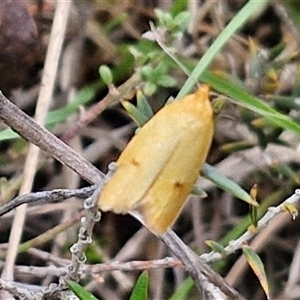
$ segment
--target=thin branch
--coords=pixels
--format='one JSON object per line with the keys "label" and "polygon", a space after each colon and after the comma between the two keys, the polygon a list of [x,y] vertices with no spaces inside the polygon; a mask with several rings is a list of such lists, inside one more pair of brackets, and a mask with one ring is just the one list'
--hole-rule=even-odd
{"label": "thin branch", "polygon": [[0,217],[17,207],[23,204],[36,203],[36,204],[43,203],[53,203],[58,202],[74,197],[80,198],[84,199],[91,196],[95,189],[96,189],[97,185],[90,186],[78,189],[56,189],[49,191],[38,192],[34,193],[30,193],[16,197],[5,205],[0,208]]}
{"label": "thin branch", "polygon": [[[236,240],[230,242],[228,246],[224,248],[224,253],[229,254],[233,253],[237,250],[241,248],[245,244],[247,244],[249,240],[262,230],[264,228],[265,228],[272,219],[279,214],[287,210],[287,205],[293,205],[297,204],[300,200],[300,189],[296,189],[294,194],[288,198],[286,200],[276,207],[270,207],[267,212],[258,222],[257,227],[253,230],[248,230],[241,236]],[[208,261],[212,263],[219,260],[223,258],[221,254],[211,251],[213,252],[202,254],[200,258],[204,261]],[[292,215],[293,220],[297,216]]]}
{"label": "thin branch", "polygon": [[[176,258],[170,257],[165,257],[167,258],[150,261],[131,261],[127,262],[113,261],[106,263],[97,264],[93,265],[83,265],[82,272],[84,276],[89,276],[98,275],[103,272],[122,271],[150,270],[155,269],[166,268],[183,267],[182,262]],[[67,264],[71,264],[71,260],[65,260],[65,266],[59,266],[51,265],[43,267],[37,266],[25,266],[19,265],[14,267],[14,272],[19,275],[30,275],[35,274],[36,277],[43,278],[47,276],[57,276],[55,277],[65,276],[67,272],[66,268]],[[45,260],[52,256],[48,252],[47,256],[45,253]]]}
{"label": "thin branch", "polygon": [[12,281],[6,281],[2,279],[0,279],[0,290],[4,290],[9,292],[11,294],[21,299],[35,299],[34,296],[35,293],[29,290],[24,288],[19,287],[18,284]]}
{"label": "thin branch", "polygon": [[[201,289],[200,291],[209,292],[215,295],[215,294],[219,292],[215,290],[216,287],[228,297],[233,300],[245,300],[235,289],[228,284],[226,282],[221,276],[210,268],[210,267],[200,260],[198,256],[189,249],[175,233],[171,229],[164,234],[161,238],[165,243],[172,251],[175,256],[182,261],[190,275],[194,280],[199,289],[199,285]],[[213,297],[216,299],[227,299],[221,294],[219,294],[218,298]],[[214,286],[214,290],[212,290],[211,284],[212,282]],[[202,298],[206,299],[204,295],[202,293]]]}
{"label": "thin branch", "polygon": [[97,103],[88,109],[81,115],[79,120],[61,136],[61,139],[66,142],[70,140],[79,133],[81,129],[85,127],[90,123],[109,106],[114,103],[115,103],[121,99],[127,98],[134,88],[141,83],[141,77],[138,73],[133,74],[128,80],[117,88],[110,89],[107,95]]}

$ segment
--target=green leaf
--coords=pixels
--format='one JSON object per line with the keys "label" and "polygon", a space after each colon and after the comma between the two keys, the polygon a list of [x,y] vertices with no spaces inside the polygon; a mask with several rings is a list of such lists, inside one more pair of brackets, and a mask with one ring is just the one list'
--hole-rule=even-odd
{"label": "green leaf", "polygon": [[141,73],[147,80],[151,79],[155,79],[156,73],[156,72],[151,66],[147,65],[146,65],[141,68]]}
{"label": "green leaf", "polygon": [[135,106],[131,103],[128,101],[123,101],[121,102],[123,106],[132,119],[137,123],[138,127],[142,127],[145,123],[149,121],[149,119],[153,116],[153,112],[152,109],[144,95],[143,95],[141,91],[137,91],[137,106]]}
{"label": "green leaf", "polygon": [[174,16],[175,16],[179,14],[180,12],[187,11],[187,8],[188,0],[176,0],[172,2],[174,3],[173,4],[170,10],[170,11],[173,17]]}
{"label": "green leaf", "polygon": [[230,193],[239,199],[240,199],[250,204],[255,206],[259,206],[259,204],[254,200],[252,198],[248,193],[237,184],[228,178],[219,173],[217,169],[213,167],[206,163],[202,166],[201,172],[204,176],[213,182],[220,188]]}
{"label": "green leaf", "polygon": [[148,289],[148,285],[149,279],[148,272],[144,271],[139,277],[136,283],[132,293],[130,297],[130,300],[145,300],[147,299]]}
{"label": "green leaf", "polygon": [[191,16],[190,12],[186,11],[184,11],[175,16],[174,21],[174,23],[178,26],[180,26],[180,29],[186,28],[188,25],[190,21],[191,17]]}
{"label": "green leaf", "polygon": [[165,27],[169,28],[168,27],[172,25],[173,20],[172,16],[169,12],[163,11],[159,9],[155,9],[155,13],[158,20],[159,27],[160,26]]}
{"label": "green leaf", "polygon": [[147,82],[146,82],[143,88],[143,92],[147,95],[151,95],[154,94],[157,89],[157,85],[154,83],[149,81]]}
{"label": "green leaf", "polygon": [[9,128],[7,128],[1,131],[0,132],[0,141],[2,141],[14,139],[21,137],[15,132],[11,129]]}
{"label": "green leaf", "polygon": [[172,87],[176,86],[176,80],[172,77],[169,75],[162,75],[158,77],[156,81],[157,84],[163,87]]}
{"label": "green leaf", "polygon": [[113,80],[113,77],[111,69],[106,65],[101,65],[99,69],[99,74],[101,78],[104,82],[107,86],[108,85],[112,84]]}
{"label": "green leaf", "polygon": [[177,289],[173,295],[168,299],[171,300],[179,300],[192,299],[188,297],[188,296],[193,288],[194,287],[194,283],[192,279],[191,278],[187,278],[187,279],[183,281],[183,282]]}
{"label": "green leaf", "polygon": [[81,286],[77,283],[72,281],[68,281],[67,284],[71,291],[81,300],[99,300],[89,292],[88,292]]}
{"label": "green leaf", "polygon": [[146,98],[141,91],[138,91],[137,94],[137,105],[138,109],[140,109],[147,118],[147,122],[153,115],[153,111]]}
{"label": "green leaf", "polygon": [[64,107],[62,108],[51,111],[47,116],[46,123],[46,127],[51,129],[53,126],[61,122],[64,122],[68,117],[77,112],[79,107],[86,104],[92,100],[95,96],[97,92],[97,86],[89,86],[83,88],[79,91],[78,92],[74,100],[70,103]]}
{"label": "green leaf", "polygon": [[254,229],[256,229],[258,224],[258,216],[257,216],[258,214],[257,207],[256,207],[252,205],[250,207],[250,215],[253,228]]}
{"label": "green leaf", "polygon": [[143,114],[143,112],[138,109],[138,108],[128,101],[122,101],[121,103],[131,118],[135,121],[139,128],[140,127],[141,127],[149,120],[148,117]]}
{"label": "green leaf", "polygon": [[248,263],[256,275],[267,297],[267,299],[270,299],[269,290],[269,288],[265,271],[264,266],[260,258],[255,251],[251,249],[248,245],[245,245],[241,248],[243,249],[243,253]]}
{"label": "green leaf", "polygon": [[220,253],[220,254],[225,256],[226,254],[224,248],[221,244],[216,242],[212,240],[206,240],[205,243],[207,245],[215,252]]}

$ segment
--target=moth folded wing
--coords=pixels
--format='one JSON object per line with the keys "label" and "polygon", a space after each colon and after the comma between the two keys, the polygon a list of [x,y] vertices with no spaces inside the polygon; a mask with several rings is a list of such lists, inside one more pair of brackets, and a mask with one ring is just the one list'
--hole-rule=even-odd
{"label": "moth folded wing", "polygon": [[137,210],[143,217],[147,227],[156,234],[162,234],[173,225],[183,207],[185,202],[197,179],[200,168],[205,161],[211,144],[213,133],[213,122],[206,123],[199,120],[194,120],[186,124],[188,132],[181,139],[176,149],[147,193],[141,202]]}
{"label": "moth folded wing", "polygon": [[[117,171],[105,186],[99,198],[98,203],[99,209],[106,211],[110,210],[116,213],[126,213],[133,210],[138,207],[141,201],[145,203],[146,195],[150,195],[149,192],[163,172],[171,159],[176,170],[182,170],[182,167],[188,168],[189,159],[185,160],[181,163],[182,157],[197,157],[193,147],[199,143],[199,139],[202,144],[204,139],[208,144],[207,149],[210,146],[213,127],[212,109],[210,105],[208,96],[209,90],[208,86],[202,85],[196,93],[187,96],[166,106],[157,113],[139,132],[129,143],[121,155],[117,162]],[[186,147],[178,146],[183,140],[187,142]],[[181,208],[185,199],[181,199],[178,204]],[[172,172],[167,172],[165,176],[172,178]],[[196,176],[194,171],[192,181],[196,180]],[[179,212],[169,218],[173,220]],[[155,209],[155,201],[150,201]],[[199,162],[196,167],[197,171],[200,167]],[[173,186],[177,181],[169,183]],[[204,131],[208,128],[211,128],[206,132]],[[173,155],[178,152],[180,155]],[[154,218],[156,213],[152,213]],[[156,197],[151,196],[151,199]]]}

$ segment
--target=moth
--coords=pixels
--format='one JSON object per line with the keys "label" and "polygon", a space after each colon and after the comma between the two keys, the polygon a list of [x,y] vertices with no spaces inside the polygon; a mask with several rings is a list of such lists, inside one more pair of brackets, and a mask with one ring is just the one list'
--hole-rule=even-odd
{"label": "moth", "polygon": [[188,95],[165,106],[156,113],[138,132],[130,141],[116,162],[116,171],[105,185],[98,199],[98,208],[103,211],[111,211],[118,214],[130,213],[137,217],[147,228],[157,235],[161,235],[173,225],[183,207],[185,202],[195,183],[202,165],[205,161],[212,141],[214,129],[214,114],[209,98],[209,86],[203,84],[192,94]]}

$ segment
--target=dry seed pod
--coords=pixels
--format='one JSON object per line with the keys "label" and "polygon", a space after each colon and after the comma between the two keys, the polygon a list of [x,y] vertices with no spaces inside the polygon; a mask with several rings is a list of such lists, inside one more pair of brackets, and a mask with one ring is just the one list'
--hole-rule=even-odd
{"label": "dry seed pod", "polygon": [[131,140],[118,159],[116,172],[104,187],[98,201],[98,208],[103,211],[112,211],[116,213],[138,213],[140,221],[149,229],[156,234],[162,234],[173,225],[181,210],[186,199],[197,179],[200,168],[205,161],[211,144],[214,129],[213,112],[209,99],[209,86],[202,85],[195,93],[188,95],[164,107],[153,116]]}

